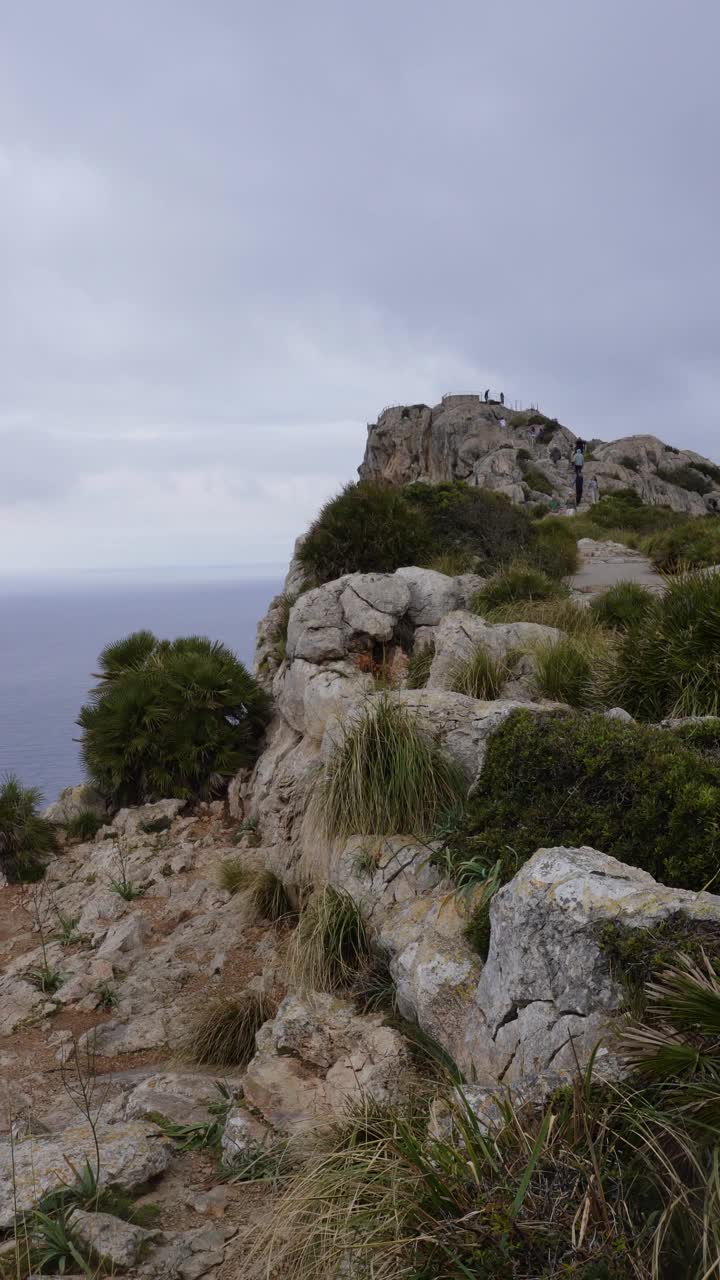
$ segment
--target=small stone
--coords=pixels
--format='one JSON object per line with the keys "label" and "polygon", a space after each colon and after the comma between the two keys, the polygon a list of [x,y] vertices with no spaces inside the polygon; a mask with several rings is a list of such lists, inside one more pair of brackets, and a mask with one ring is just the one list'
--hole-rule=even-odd
{"label": "small stone", "polygon": [[72,1214],[72,1230],[74,1235],[98,1258],[107,1265],[124,1269],[130,1268],[137,1262],[157,1233],[129,1223],[103,1212],[92,1213],[77,1209]]}

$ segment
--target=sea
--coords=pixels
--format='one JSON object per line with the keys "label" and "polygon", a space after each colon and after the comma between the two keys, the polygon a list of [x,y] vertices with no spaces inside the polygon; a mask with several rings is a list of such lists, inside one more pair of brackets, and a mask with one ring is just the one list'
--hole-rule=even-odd
{"label": "sea", "polygon": [[23,784],[40,787],[45,803],[52,803],[64,787],[83,781],[76,717],[92,686],[99,653],[109,643],[139,629],[149,629],[162,638],[201,634],[226,644],[251,668],[256,626],[272,597],[281,590],[283,571],[265,567],[257,572],[224,569],[67,575],[0,578],[0,776],[14,772]]}

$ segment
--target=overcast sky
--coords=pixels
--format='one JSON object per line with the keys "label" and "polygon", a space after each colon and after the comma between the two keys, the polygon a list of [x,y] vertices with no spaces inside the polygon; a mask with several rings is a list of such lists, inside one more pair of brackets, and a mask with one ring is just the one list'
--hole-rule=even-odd
{"label": "overcast sky", "polygon": [[339,0],[61,0],[0,0],[0,568],[283,563],[296,534],[361,461],[367,424],[387,403],[437,401],[444,392],[503,387],[509,400],[532,401],[583,434],[607,438],[647,431],[720,458],[719,11],[717,0]]}

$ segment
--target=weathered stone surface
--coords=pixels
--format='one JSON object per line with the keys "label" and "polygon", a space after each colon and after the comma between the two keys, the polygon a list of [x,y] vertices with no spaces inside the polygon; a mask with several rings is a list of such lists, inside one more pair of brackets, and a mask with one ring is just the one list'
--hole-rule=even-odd
{"label": "weathered stone surface", "polygon": [[87,1212],[76,1208],[72,1214],[71,1224],[72,1232],[82,1246],[107,1265],[120,1270],[128,1270],[136,1264],[158,1233],[129,1223],[103,1212]]}
{"label": "weathered stone surface", "polygon": [[240,1105],[235,1105],[228,1114],[221,1140],[221,1146],[224,1163],[230,1164],[257,1151],[266,1143],[270,1132],[269,1128]]}
{"label": "weathered stone surface", "polygon": [[140,831],[142,824],[154,822],[162,818],[169,818],[172,822],[182,811],[187,803],[184,799],[169,798],[153,803],[128,809],[120,809],[113,819],[112,825],[115,831],[128,835],[133,835]]}
{"label": "weathered stone surface", "polygon": [[341,579],[304,593],[291,609],[289,619],[286,646],[288,660],[299,658],[314,663],[344,658],[346,650],[346,634],[345,621],[340,599],[346,579]]}
{"label": "weathered stone surface", "polygon": [[[66,1157],[81,1169],[86,1159],[93,1163],[95,1154],[92,1131],[88,1124],[81,1124],[51,1137],[29,1137],[15,1145],[13,1174],[13,1155],[9,1142],[0,1142],[0,1229],[9,1229],[17,1213],[26,1212],[45,1193],[67,1182],[68,1168]],[[137,1190],[165,1170],[170,1160],[172,1144],[151,1125],[134,1122],[100,1127],[98,1131],[100,1146],[100,1185],[117,1185],[129,1191]]]}
{"label": "weathered stone surface", "polygon": [[428,688],[446,689],[450,687],[459,666],[470,658],[478,648],[486,649],[496,659],[506,658],[545,644],[557,642],[563,634],[555,628],[527,622],[519,622],[504,624],[488,624],[480,617],[465,611],[454,611],[444,617],[434,633],[435,654],[428,681]]}
{"label": "weathered stone surface", "polygon": [[408,616],[414,627],[427,626],[436,626],[445,614],[463,604],[465,592],[460,580],[426,568],[407,567],[398,569],[395,576],[406,583],[410,592],[410,600],[407,609]]}
{"label": "weathered stone surface", "polygon": [[347,578],[340,599],[345,623],[351,632],[366,636],[379,641],[390,641],[398,619],[408,611],[410,604],[410,589],[400,574],[354,574]]}
{"label": "weathered stone surface", "polygon": [[276,704],[283,718],[296,732],[307,735],[316,742],[320,742],[329,719],[343,715],[345,711],[375,687],[372,675],[360,671],[356,664],[346,660],[339,660],[327,666],[322,666],[297,659],[290,664],[284,665],[275,678],[273,692]]}
{"label": "weathered stone surface", "polygon": [[287,1133],[303,1132],[342,1109],[348,1100],[364,1096],[384,1101],[396,1093],[408,1061],[403,1037],[383,1023],[381,1018],[359,1016],[350,1002],[327,994],[309,993],[305,996],[291,995],[284,1000],[274,1020],[261,1028],[257,1035],[257,1051],[247,1070],[244,1086],[245,1098],[279,1131]]}
{"label": "weathered stone surface", "polygon": [[[160,1115],[169,1122],[185,1125],[206,1123],[210,1118],[209,1106],[219,1101],[220,1096],[213,1077],[192,1072],[164,1071],[150,1076],[132,1089],[126,1098],[124,1110],[126,1119],[140,1119],[151,1113]],[[239,1087],[240,1077],[226,1083],[231,1087]]]}
{"label": "weathered stone surface", "polygon": [[107,811],[104,798],[93,788],[85,783],[74,786],[69,786],[62,791],[57,801],[46,808],[43,814],[49,821],[60,823],[67,823],[78,816],[83,810],[89,810],[95,813],[100,817],[105,817]]}
{"label": "weathered stone surface", "polygon": [[668,888],[655,882],[649,874],[590,848],[539,850],[492,900],[490,950],[473,1000],[478,1015],[467,1018],[466,1061],[472,1063],[480,1082],[499,1079],[508,1084],[555,1071],[570,1076],[575,1069],[575,1053],[583,1066],[597,1041],[604,1037],[622,999],[598,940],[598,927],[610,920],[639,930],[682,912],[691,918],[720,921],[720,897]]}
{"label": "weathered stone surface", "polygon": [[222,1265],[225,1248],[225,1232],[221,1226],[208,1224],[198,1229],[182,1232],[159,1232],[158,1245],[147,1261],[138,1266],[135,1274],[148,1280],[198,1280],[202,1277],[216,1274],[214,1269]]}

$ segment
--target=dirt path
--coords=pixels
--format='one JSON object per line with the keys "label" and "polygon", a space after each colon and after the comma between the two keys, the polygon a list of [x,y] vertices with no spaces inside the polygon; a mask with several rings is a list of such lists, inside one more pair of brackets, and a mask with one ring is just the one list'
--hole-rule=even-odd
{"label": "dirt path", "polygon": [[657,572],[647,557],[619,543],[598,541],[585,538],[579,540],[578,547],[581,559],[580,570],[570,578],[572,590],[584,594],[595,595],[622,581],[635,582],[655,592],[662,592],[665,588],[664,580]]}

